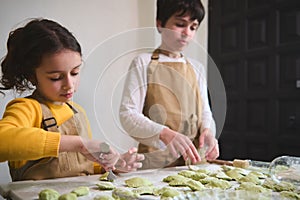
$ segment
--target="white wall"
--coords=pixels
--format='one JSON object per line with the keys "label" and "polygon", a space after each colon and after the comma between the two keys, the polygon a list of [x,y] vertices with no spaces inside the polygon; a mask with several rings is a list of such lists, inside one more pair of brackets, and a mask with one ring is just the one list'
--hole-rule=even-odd
{"label": "white wall", "polygon": [[[52,0],[26,0],[22,1],[18,0],[1,0],[0,5],[0,57],[4,56],[6,52],[6,43],[9,32],[19,26],[24,24],[24,20],[29,18],[40,17],[52,19],[67,27],[77,38],[81,44],[83,51],[83,57],[86,64],[84,67],[81,82],[81,87],[74,98],[74,100],[83,106],[86,110],[91,123],[95,138],[105,139],[111,141],[113,146],[122,151],[137,144],[123,132],[119,125],[117,114],[118,106],[122,88],[123,80],[131,59],[138,53],[148,47],[154,47],[158,44],[155,40],[149,39],[155,34],[155,8],[156,0],[150,0]],[[198,32],[197,40],[202,46],[207,47],[207,17],[206,17]],[[7,163],[0,163],[0,184],[10,181]],[[0,97],[0,116],[2,116],[5,106],[15,95],[10,93],[4,98]],[[204,3],[207,7],[207,0],[203,0]],[[146,43],[140,42],[144,40],[146,35]],[[132,47],[130,43],[136,43]]]}

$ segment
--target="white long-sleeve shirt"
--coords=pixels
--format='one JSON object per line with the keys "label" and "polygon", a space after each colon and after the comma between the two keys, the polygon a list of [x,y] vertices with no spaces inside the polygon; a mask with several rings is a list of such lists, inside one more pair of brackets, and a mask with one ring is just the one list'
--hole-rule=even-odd
{"label": "white long-sleeve shirt", "polygon": [[[147,91],[147,68],[151,60],[152,53],[143,53],[133,59],[127,75],[120,107],[120,114],[119,112],[120,121],[124,129],[130,136],[147,145],[156,147],[161,144],[159,139],[159,135],[166,126],[155,122],[151,120],[143,114],[144,103]],[[189,61],[193,67],[198,81],[202,103],[202,124],[201,131],[205,128],[209,128],[213,131],[215,131],[215,126],[208,100],[207,90],[206,73],[204,67],[198,61],[189,59]],[[183,57],[179,58],[171,58],[160,53],[159,62],[186,62],[186,58]]]}

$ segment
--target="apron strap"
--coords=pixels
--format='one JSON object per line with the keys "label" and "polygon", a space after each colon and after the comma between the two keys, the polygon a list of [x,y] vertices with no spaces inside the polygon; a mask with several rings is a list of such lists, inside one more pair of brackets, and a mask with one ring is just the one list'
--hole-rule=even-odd
{"label": "apron strap", "polygon": [[59,132],[56,119],[53,116],[51,111],[48,106],[42,103],[40,103],[42,110],[43,119],[42,121],[42,125],[41,125],[44,130],[49,131],[55,132]]}
{"label": "apron strap", "polygon": [[151,60],[157,60],[158,62],[160,50],[159,49],[155,49],[153,53],[152,52]]}
{"label": "apron strap", "polygon": [[[151,57],[151,61],[156,64],[157,64],[159,59],[159,55],[160,53],[169,56],[167,55],[172,54],[170,53],[168,54],[168,51],[159,49],[160,48],[158,48],[154,50]],[[184,57],[184,58],[186,62],[186,63],[190,63],[188,61],[181,53],[181,57]]]}

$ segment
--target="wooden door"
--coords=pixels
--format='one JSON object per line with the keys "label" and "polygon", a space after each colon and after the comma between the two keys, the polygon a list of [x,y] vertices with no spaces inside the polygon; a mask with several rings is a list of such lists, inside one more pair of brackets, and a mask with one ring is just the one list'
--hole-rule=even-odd
{"label": "wooden door", "polygon": [[227,98],[227,109],[225,125],[219,139],[221,159],[243,158],[248,159],[271,160],[280,155],[293,155],[300,156],[300,0],[209,0],[209,53],[219,69],[224,82]]}

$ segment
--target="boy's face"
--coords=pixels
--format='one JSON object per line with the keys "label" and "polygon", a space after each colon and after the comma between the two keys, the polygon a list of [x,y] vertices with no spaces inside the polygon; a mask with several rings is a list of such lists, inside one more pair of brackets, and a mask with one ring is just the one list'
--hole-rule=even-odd
{"label": "boy's face", "polygon": [[165,49],[166,50],[175,52],[182,51],[189,43],[194,37],[199,26],[199,24],[198,20],[191,20],[189,15],[179,16],[178,17],[178,13],[176,13],[168,19],[164,27],[162,27],[160,22],[158,19],[157,24],[157,26],[161,34],[162,39],[162,43],[161,48]]}
{"label": "boy's face", "polygon": [[72,98],[74,93],[77,89],[79,81],[79,76],[80,68],[82,61],[80,54],[77,52],[69,50],[64,50],[60,52],[50,55],[44,56],[40,65],[36,70],[36,87],[38,92],[45,98],[51,102],[60,103],[66,102]]}

